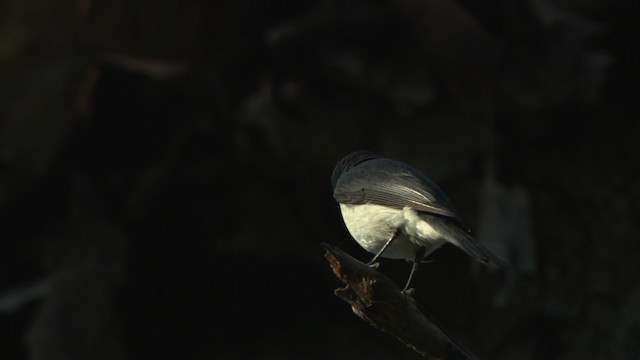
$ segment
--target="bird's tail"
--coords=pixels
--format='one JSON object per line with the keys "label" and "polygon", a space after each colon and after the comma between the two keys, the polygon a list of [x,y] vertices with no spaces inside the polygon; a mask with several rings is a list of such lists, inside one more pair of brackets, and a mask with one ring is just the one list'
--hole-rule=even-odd
{"label": "bird's tail", "polygon": [[479,242],[462,226],[460,222],[455,219],[435,214],[420,213],[420,217],[425,221],[439,233],[444,237],[447,242],[451,243],[464,251],[469,255],[484,264],[494,264],[506,270],[511,269],[508,265]]}
{"label": "bird's tail", "polygon": [[451,231],[450,236],[447,240],[464,251],[477,260],[485,264],[493,264],[506,269],[510,267],[507,264],[495,255],[470,234],[468,231],[456,225],[450,227]]}

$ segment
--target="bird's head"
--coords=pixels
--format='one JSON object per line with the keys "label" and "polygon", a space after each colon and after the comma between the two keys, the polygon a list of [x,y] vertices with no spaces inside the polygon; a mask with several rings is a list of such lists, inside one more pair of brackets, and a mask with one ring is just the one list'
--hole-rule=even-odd
{"label": "bird's head", "polygon": [[351,153],[342,158],[336,165],[333,171],[331,179],[332,187],[335,189],[337,183],[341,175],[359,164],[366,161],[376,159],[381,157],[369,151],[363,150],[359,150]]}

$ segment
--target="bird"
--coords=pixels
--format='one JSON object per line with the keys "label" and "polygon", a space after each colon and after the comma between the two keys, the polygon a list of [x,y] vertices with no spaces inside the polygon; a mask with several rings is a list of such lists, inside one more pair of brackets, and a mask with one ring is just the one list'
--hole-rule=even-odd
{"label": "bird", "polygon": [[359,245],[374,256],[368,264],[377,268],[377,258],[403,259],[412,262],[412,268],[403,290],[409,292],[411,283],[420,263],[430,254],[441,246],[447,243],[453,244],[481,263],[493,264],[506,269],[507,265],[473,237],[444,191],[434,182],[417,169],[403,162],[385,158],[366,150],[358,150],[347,155],[337,162],[331,177],[334,198],[337,202],[346,228]]}

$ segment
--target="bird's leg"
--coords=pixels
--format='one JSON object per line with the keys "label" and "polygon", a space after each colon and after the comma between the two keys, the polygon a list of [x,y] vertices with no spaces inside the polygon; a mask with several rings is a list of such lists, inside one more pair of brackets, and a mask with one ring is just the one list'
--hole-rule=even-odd
{"label": "bird's leg", "polygon": [[414,275],[417,271],[417,270],[425,255],[426,249],[425,247],[422,247],[417,250],[412,266],[411,271],[402,292],[412,295],[414,291],[414,289],[409,288],[410,285]]}
{"label": "bird's leg", "polygon": [[384,245],[381,249],[367,264],[367,265],[371,267],[376,268],[379,266],[379,263],[376,263],[376,261],[382,254],[396,237],[400,231],[401,230],[397,229],[392,236]]}

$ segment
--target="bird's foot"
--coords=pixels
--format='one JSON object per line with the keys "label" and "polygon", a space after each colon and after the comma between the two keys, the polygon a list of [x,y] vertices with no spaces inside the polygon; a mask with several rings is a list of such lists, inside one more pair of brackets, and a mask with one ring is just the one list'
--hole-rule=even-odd
{"label": "bird's foot", "polygon": [[401,291],[402,293],[407,295],[411,297],[413,297],[415,294],[415,288],[406,288]]}
{"label": "bird's foot", "polygon": [[381,263],[373,261],[366,264],[368,265],[368,266],[373,269],[379,269],[377,268],[381,265],[379,264]]}

